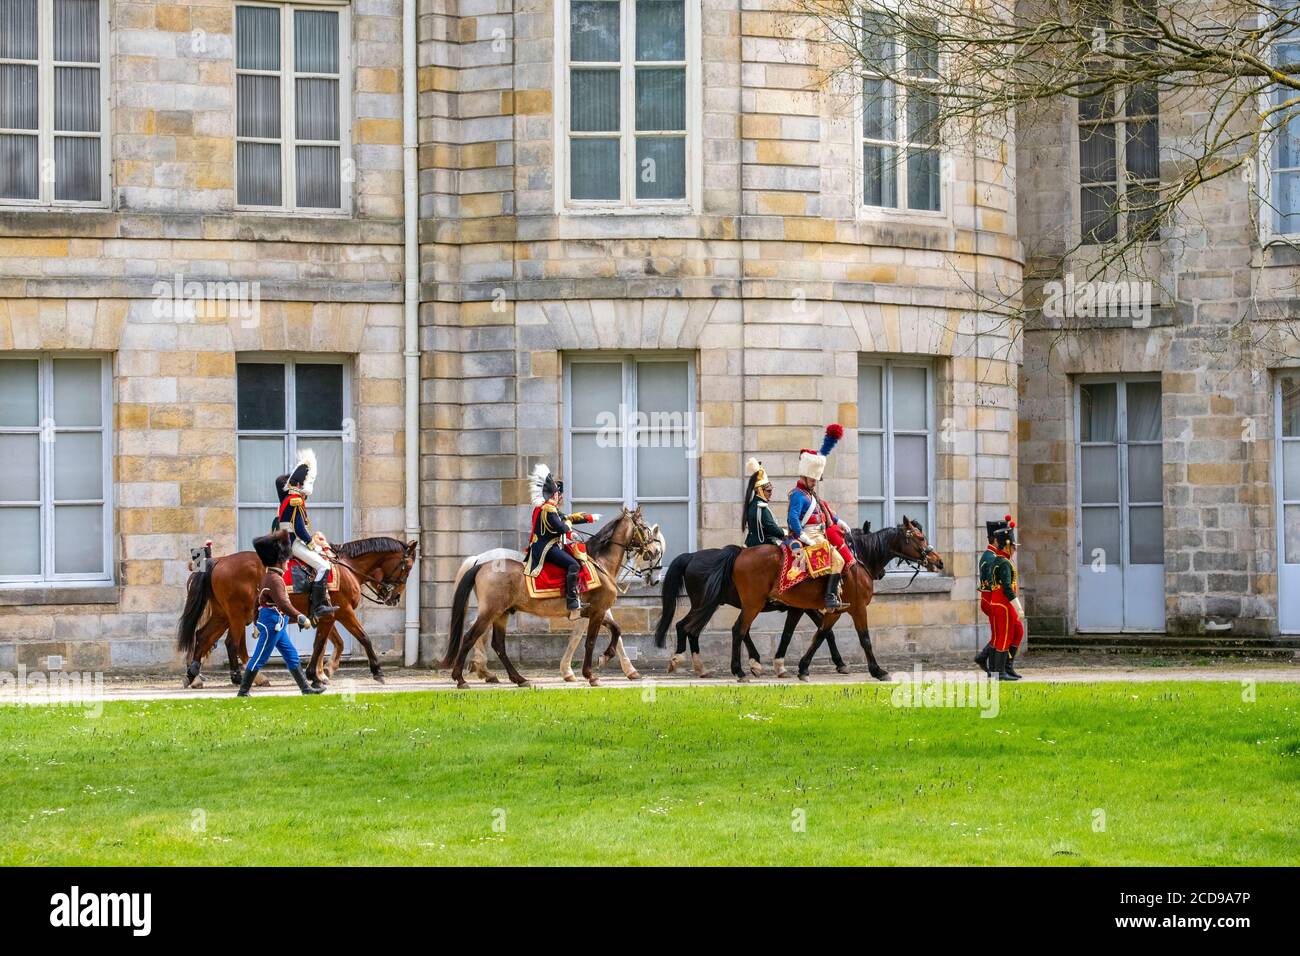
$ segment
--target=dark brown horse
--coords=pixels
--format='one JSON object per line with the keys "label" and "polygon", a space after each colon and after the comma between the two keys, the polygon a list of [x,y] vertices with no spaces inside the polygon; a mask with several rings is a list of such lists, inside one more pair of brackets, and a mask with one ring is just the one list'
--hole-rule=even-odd
{"label": "dark brown horse", "polygon": [[[186,652],[185,687],[202,687],[201,664],[220,638],[225,635],[232,683],[238,685],[242,679],[242,665],[248,658],[244,632],[256,614],[256,594],[266,569],[254,552],[246,551],[216,558],[206,570],[192,573],[188,583],[186,604],[178,625],[178,649]],[[326,638],[338,620],[363,644],[374,678],[382,683],[382,668],[368,636],[357,621],[355,611],[361,600],[363,586],[382,597],[383,603],[397,604],[415,559],[416,541],[405,544],[391,538],[363,539],[340,546],[339,591],[331,597],[339,600],[340,611],[319,621],[313,655],[307,671],[309,679],[318,680],[316,667]],[[304,613],[308,610],[309,594],[291,594],[292,604]],[[384,543],[365,550],[370,540]],[[344,551],[359,552],[350,557]]]}
{"label": "dark brown horse", "polygon": [[[883,566],[895,557],[923,566],[928,570],[941,570],[944,562],[930,546],[920,525],[904,516],[898,527],[871,534],[853,530],[848,537],[857,560],[843,573],[842,598],[848,605],[847,611],[825,612],[819,627],[799,666],[799,677],[805,679],[813,656],[842,614],[847,613],[853,622],[873,677],[885,681],[889,674],[876,662],[869,637],[867,607],[872,600],[877,571],[883,575]],[[740,649],[753,621],[774,598],[783,567],[782,548],[777,545],[760,545],[728,553],[715,569],[706,586],[702,604],[709,609],[722,603],[729,584],[733,584],[742,609],[732,629],[732,672],[740,682],[749,680],[741,663]],[[820,611],[825,605],[825,582],[820,579],[808,579],[781,593],[778,599],[785,607]],[[881,544],[868,550],[868,539]]]}

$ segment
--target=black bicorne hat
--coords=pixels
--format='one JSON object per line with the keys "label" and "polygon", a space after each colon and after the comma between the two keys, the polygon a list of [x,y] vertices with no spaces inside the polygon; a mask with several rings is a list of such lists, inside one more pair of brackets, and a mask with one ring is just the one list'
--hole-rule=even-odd
{"label": "black bicorne hat", "polygon": [[274,532],[267,535],[258,537],[253,540],[253,548],[262,564],[268,567],[281,566],[290,557],[292,545],[288,534],[283,532]]}

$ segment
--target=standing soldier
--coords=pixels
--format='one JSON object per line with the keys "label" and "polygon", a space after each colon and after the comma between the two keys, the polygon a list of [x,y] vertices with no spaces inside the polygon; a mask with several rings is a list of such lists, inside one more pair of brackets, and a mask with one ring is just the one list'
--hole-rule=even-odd
{"label": "standing soldier", "polygon": [[317,469],[316,457],[313,451],[305,448],[299,452],[298,463],[290,474],[277,477],[276,486],[280,504],[276,517],[272,524],[272,532],[287,531],[292,539],[292,556],[313,569],[315,573],[310,596],[310,615],[314,627],[320,618],[336,612],[339,608],[328,604],[327,580],[330,566],[328,559],[321,554],[310,530],[310,522],[306,510],[306,500],[312,492]]}
{"label": "standing soldier", "polygon": [[1023,637],[1023,606],[1018,596],[1016,571],[1013,559],[1017,547],[1016,524],[1008,514],[1003,520],[986,522],[988,544],[979,561],[979,580],[980,610],[989,618],[992,637],[974,660],[991,676],[1013,681],[1020,679],[1012,664]]}
{"label": "standing soldier", "polygon": [[787,535],[778,524],[769,507],[773,487],[760,461],[750,457],[746,463],[746,472],[749,477],[746,492],[743,527],[746,532],[745,547],[766,544],[780,545]]}
{"label": "standing soldier", "polygon": [[[788,516],[789,536],[806,545],[815,545],[819,537],[824,536],[837,550],[843,559],[845,570],[854,562],[853,552],[847,546],[844,534],[848,529],[848,525],[836,516],[828,503],[818,497],[816,490],[817,485],[824,472],[828,456],[843,435],[842,425],[834,423],[827,427],[820,450],[801,449],[799,463],[799,480],[789,496]],[[843,610],[849,606],[841,600],[839,590],[842,573],[828,575],[825,602],[825,610],[830,611]]]}
{"label": "standing soldier", "polygon": [[306,680],[301,669],[299,654],[288,636],[288,625],[291,619],[296,621],[300,630],[311,625],[309,619],[294,608],[290,601],[284,582],[284,566],[291,554],[288,532],[276,532],[253,540],[254,549],[266,568],[259,590],[258,613],[256,620],[257,644],[247,664],[237,696],[248,697],[258,671],[266,664],[273,649],[278,649],[290,673],[303,695],[323,693],[323,689],[313,689]]}
{"label": "standing soldier", "polygon": [[579,512],[566,515],[559,511],[563,496],[563,482],[556,480],[547,465],[538,463],[529,477],[532,503],[534,504],[529,541],[526,551],[525,574],[534,578],[540,573],[544,564],[548,562],[559,566],[565,570],[565,596],[570,618],[576,620],[587,605],[580,602],[578,595],[578,580],[581,568],[579,561],[568,552],[566,545],[574,524],[597,522],[602,515]]}

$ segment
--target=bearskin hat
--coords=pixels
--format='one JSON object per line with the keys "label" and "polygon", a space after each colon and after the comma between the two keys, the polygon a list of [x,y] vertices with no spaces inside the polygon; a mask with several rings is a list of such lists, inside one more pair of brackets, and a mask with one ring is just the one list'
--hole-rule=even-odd
{"label": "bearskin hat", "polygon": [[827,426],[821,446],[819,450],[801,449],[798,474],[802,477],[820,480],[826,467],[827,457],[843,436],[843,427],[837,423],[833,423]]}
{"label": "bearskin hat", "polygon": [[269,567],[283,566],[292,554],[292,546],[289,535],[285,532],[274,532],[267,535],[258,537],[253,540],[253,548],[263,565]]}

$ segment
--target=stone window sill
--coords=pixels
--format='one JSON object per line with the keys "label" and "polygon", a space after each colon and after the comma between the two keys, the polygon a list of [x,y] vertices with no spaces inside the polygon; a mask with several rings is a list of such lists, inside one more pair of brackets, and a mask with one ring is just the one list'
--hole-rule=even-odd
{"label": "stone window sill", "polygon": [[120,590],[116,584],[108,583],[60,585],[24,585],[0,588],[0,606],[84,605],[105,604],[119,604]]}

